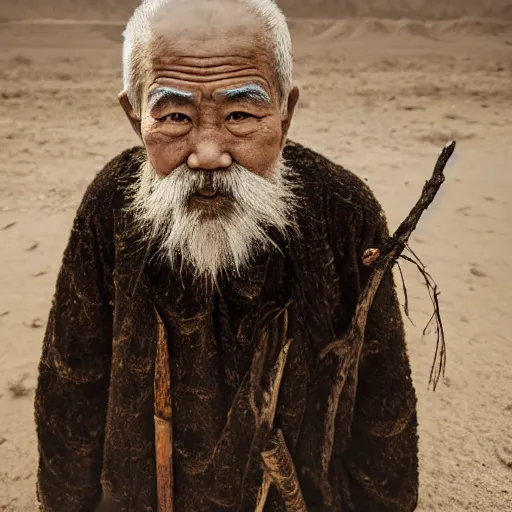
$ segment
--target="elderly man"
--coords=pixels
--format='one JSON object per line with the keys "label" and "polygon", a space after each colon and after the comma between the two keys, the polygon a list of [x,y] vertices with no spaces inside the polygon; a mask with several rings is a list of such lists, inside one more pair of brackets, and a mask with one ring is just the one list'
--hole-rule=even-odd
{"label": "elderly man", "polygon": [[[124,88],[118,99],[143,146],[127,150],[109,162],[89,186],[78,211],[64,256],[44,342],[36,400],[36,418],[39,447],[38,498],[42,512],[86,512],[101,507],[124,512],[292,511],[412,511],[416,508],[418,484],[416,401],[405,344],[403,326],[391,273],[382,282],[369,316],[358,381],[347,381],[334,418],[327,418],[321,405],[334,381],[329,360],[320,356],[323,348],[347,331],[361,290],[371,270],[360,262],[366,248],[378,246],[387,235],[385,216],[370,190],[352,173],[286,138],[299,93],[292,85],[291,41],[284,17],[272,0],[146,0],[135,12],[124,33]],[[357,384],[355,407],[347,397]],[[329,435],[332,449],[325,449]]]}

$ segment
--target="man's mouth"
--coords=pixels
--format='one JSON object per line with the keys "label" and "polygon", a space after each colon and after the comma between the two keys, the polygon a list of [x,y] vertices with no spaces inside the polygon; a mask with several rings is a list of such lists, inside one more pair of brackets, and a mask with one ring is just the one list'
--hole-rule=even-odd
{"label": "man's mouth", "polygon": [[197,197],[205,199],[214,199],[218,194],[218,187],[215,185],[213,172],[202,173],[198,189],[194,195]]}
{"label": "man's mouth", "polygon": [[227,216],[231,214],[233,210],[233,204],[229,197],[223,193],[216,190],[197,190],[190,198],[188,205],[190,210],[200,213],[203,219],[217,219],[221,216]]}
{"label": "man's mouth", "polygon": [[219,192],[217,189],[209,188],[206,188],[199,190],[193,194],[194,196],[199,197],[205,199],[212,199],[216,198],[219,194]]}

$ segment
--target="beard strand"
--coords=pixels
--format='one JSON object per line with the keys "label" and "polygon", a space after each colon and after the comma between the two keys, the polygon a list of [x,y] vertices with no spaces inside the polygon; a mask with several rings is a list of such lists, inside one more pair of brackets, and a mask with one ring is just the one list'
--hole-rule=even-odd
{"label": "beard strand", "polygon": [[[269,228],[273,228],[285,239],[296,229],[294,214],[296,205],[290,171],[281,157],[274,169],[270,178],[262,178],[236,163],[226,170],[212,171],[193,171],[185,164],[178,167],[165,177],[158,175],[146,159],[141,165],[139,178],[133,186],[131,202],[129,207],[141,228],[146,241],[156,243],[158,254],[175,269],[178,264],[191,268],[196,277],[201,277],[214,284],[221,274],[228,275],[232,273],[239,275],[246,269],[257,254],[276,244],[269,234]],[[199,207],[190,208],[189,201],[191,196],[203,187],[207,174],[213,179],[213,187],[228,199],[230,207],[209,216]]]}

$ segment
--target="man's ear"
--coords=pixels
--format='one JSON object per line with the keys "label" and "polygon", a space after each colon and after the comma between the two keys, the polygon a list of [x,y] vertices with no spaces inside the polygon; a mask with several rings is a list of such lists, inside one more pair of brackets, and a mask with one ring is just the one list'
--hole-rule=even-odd
{"label": "man's ear", "polygon": [[124,90],[119,93],[118,98],[119,102],[132,126],[133,129],[140,139],[142,140],[141,129],[141,121],[140,116],[136,113],[131,104],[128,98],[127,94],[128,93]]}
{"label": "man's ear", "polygon": [[287,104],[286,116],[282,122],[282,145],[284,146],[290,126],[294,111],[299,98],[299,89],[295,86],[290,93],[288,97]]}

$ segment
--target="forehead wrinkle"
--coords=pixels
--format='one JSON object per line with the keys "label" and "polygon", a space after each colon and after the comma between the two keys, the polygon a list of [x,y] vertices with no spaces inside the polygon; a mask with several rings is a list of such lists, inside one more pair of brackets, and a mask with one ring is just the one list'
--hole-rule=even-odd
{"label": "forehead wrinkle", "polygon": [[153,107],[162,101],[166,99],[175,102],[184,103],[193,103],[197,96],[193,93],[170,87],[158,87],[150,92],[148,96],[148,104],[151,109]]}

